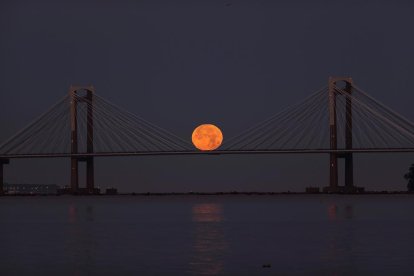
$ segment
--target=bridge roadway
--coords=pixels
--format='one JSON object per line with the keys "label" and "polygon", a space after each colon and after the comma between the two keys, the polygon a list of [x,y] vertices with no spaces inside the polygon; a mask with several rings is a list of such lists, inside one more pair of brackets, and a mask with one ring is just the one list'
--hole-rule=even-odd
{"label": "bridge roadway", "polygon": [[204,151],[193,150],[183,151],[156,151],[134,152],[112,152],[90,153],[76,153],[78,154],[66,153],[40,154],[14,154],[8,155],[6,154],[0,155],[0,159],[34,158],[68,158],[74,157],[78,158],[95,157],[107,157],[116,156],[120,157],[135,156],[153,156],[186,155],[225,155],[248,154],[311,154],[334,153],[340,154],[353,153],[407,153],[414,152],[414,148],[365,148],[363,149],[339,149],[335,150],[327,149],[303,149],[281,150],[226,150]]}

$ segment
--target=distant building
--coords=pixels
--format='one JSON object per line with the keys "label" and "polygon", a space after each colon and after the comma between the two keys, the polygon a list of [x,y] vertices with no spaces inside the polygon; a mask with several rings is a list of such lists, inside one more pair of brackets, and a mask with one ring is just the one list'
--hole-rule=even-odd
{"label": "distant building", "polygon": [[5,193],[8,194],[28,194],[26,195],[35,194],[43,195],[48,194],[57,194],[57,193],[59,186],[54,184],[11,184],[5,183],[3,187]]}
{"label": "distant building", "polygon": [[364,187],[359,187],[353,186],[349,187],[345,186],[337,186],[333,191],[331,187],[324,187],[323,192],[326,193],[339,193],[352,194],[361,193],[365,193],[365,191]]}
{"label": "distant building", "polygon": [[320,191],[319,187],[306,187],[306,193],[319,193]]}
{"label": "distant building", "polygon": [[107,188],[106,190],[106,194],[109,195],[117,195],[118,193],[116,188]]}
{"label": "distant building", "polygon": [[60,188],[57,191],[57,193],[61,195],[66,194],[86,195],[99,195],[100,193],[100,189],[98,188],[94,188],[92,192],[87,188],[78,188],[76,192],[74,194],[72,190],[69,186],[64,186],[66,187]]}

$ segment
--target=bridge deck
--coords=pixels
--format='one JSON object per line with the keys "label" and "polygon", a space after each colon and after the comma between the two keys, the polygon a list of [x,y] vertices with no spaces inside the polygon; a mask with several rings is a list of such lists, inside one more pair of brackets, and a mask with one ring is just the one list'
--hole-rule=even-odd
{"label": "bridge deck", "polygon": [[91,153],[80,153],[76,154],[66,153],[40,154],[14,154],[8,155],[6,154],[0,155],[0,158],[4,159],[27,158],[50,158],[75,157],[79,158],[88,157],[112,157],[119,156],[117,157],[136,156],[154,156],[185,155],[225,155],[248,154],[318,154],[335,153],[339,154],[350,153],[407,153],[414,152],[414,148],[399,148],[387,149],[379,148],[375,149],[371,148],[365,149],[354,149],[350,150],[342,149],[335,150],[325,149],[311,149],[289,150],[227,150],[205,151],[159,151],[137,152],[113,152]]}

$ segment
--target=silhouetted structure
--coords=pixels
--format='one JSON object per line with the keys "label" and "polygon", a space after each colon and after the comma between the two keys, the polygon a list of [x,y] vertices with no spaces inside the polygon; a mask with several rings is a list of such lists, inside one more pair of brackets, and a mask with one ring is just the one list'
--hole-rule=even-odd
{"label": "silhouetted structure", "polygon": [[315,194],[320,193],[320,188],[318,187],[306,187],[305,192],[308,193]]}
{"label": "silhouetted structure", "polygon": [[[100,191],[94,187],[94,158],[105,156],[185,155],[222,154],[291,154],[295,153],[306,154],[330,154],[330,175],[329,186],[324,188],[323,192],[334,193],[350,193],[363,192],[362,188],[355,187],[353,177],[353,153],[396,152],[414,152],[414,124],[376,100],[353,84],[352,79],[347,77],[331,77],[327,85],[311,94],[302,101],[287,108],[232,138],[226,140],[219,150],[211,152],[198,151],[187,141],[119,107],[95,94],[92,86],[71,87],[67,95],[36,120],[24,128],[15,135],[0,145],[0,194],[3,186],[3,165],[8,163],[11,158],[50,158],[63,157],[70,158],[71,164],[70,194],[95,194]],[[86,162],[86,188],[79,188],[78,162]],[[345,162],[345,186],[338,186],[338,162],[342,158]]]}
{"label": "silhouetted structure", "polygon": [[54,184],[11,184],[5,183],[4,186],[4,192],[5,194],[16,195],[54,195],[58,193],[59,186]]}
{"label": "silhouetted structure", "polygon": [[4,171],[3,165],[5,164],[9,164],[9,159],[4,158],[0,158],[0,194],[1,196],[4,192],[4,174],[3,169]]}
{"label": "silhouetted structure", "polygon": [[[86,103],[87,107],[87,115],[86,119],[87,123],[87,134],[86,139],[87,149],[86,153],[93,153],[94,139],[93,127],[94,123],[93,116],[93,99],[94,89],[92,86],[80,87],[71,86],[69,92],[71,99],[70,105],[71,123],[71,154],[78,154],[78,120],[83,118],[79,118],[77,113],[79,103]],[[85,194],[84,190],[80,191],[78,181],[78,170],[79,162],[86,162],[86,184],[87,186],[86,193],[93,194],[97,192],[94,187],[94,161],[93,156],[75,157],[71,156],[71,190],[73,194],[80,193]],[[85,91],[87,95],[81,96],[80,94]]]}
{"label": "silhouetted structure", "polygon": [[106,194],[109,195],[117,195],[118,193],[117,189],[115,188],[107,188],[106,190]]}
{"label": "silhouetted structure", "polygon": [[[329,116],[330,138],[330,149],[334,151],[338,150],[338,144],[337,107],[337,97],[342,96],[346,97],[345,106],[345,151],[341,153],[339,152],[330,152],[330,183],[329,187],[325,187],[323,191],[332,193],[343,192],[348,193],[363,192],[363,189],[355,187],[353,183],[353,154],[352,150],[353,132],[352,125],[353,121],[352,114],[352,91],[353,83],[352,78],[336,77],[330,77],[328,85],[329,103]],[[343,158],[345,159],[345,186],[338,186],[338,159]],[[343,82],[346,86],[341,90],[345,93],[340,94],[337,89],[339,82]]]}
{"label": "silhouetted structure", "polygon": [[408,179],[407,188],[409,192],[414,192],[414,164],[412,164],[409,169],[409,172],[404,175],[404,177],[407,181]]}

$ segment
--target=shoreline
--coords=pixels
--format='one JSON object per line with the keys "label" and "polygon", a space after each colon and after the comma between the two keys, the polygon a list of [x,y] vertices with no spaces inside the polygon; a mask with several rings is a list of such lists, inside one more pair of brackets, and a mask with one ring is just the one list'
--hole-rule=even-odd
{"label": "shoreline", "polygon": [[242,195],[253,196],[263,196],[294,195],[414,195],[414,192],[402,191],[365,191],[367,192],[355,193],[333,193],[321,192],[317,193],[297,192],[164,192],[157,193],[155,192],[138,193],[134,192],[128,193],[106,194],[107,193],[92,194],[30,194],[4,194],[0,195],[0,197],[20,197],[43,196],[225,196],[229,195],[234,196]]}

